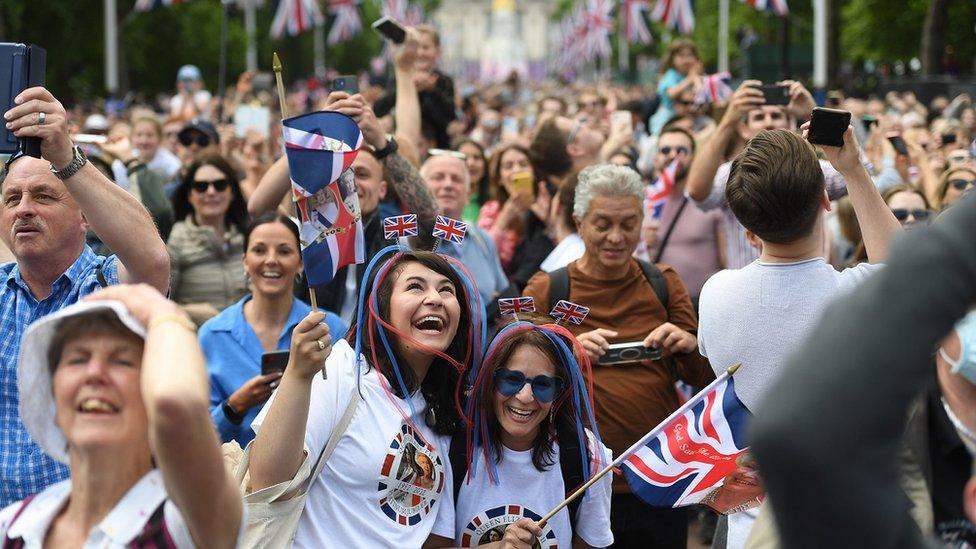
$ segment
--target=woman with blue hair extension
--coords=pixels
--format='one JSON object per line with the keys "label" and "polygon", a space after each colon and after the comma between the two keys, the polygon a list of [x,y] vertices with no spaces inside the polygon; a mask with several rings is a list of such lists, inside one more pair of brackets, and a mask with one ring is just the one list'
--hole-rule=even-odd
{"label": "woman with blue hair extension", "polygon": [[[452,447],[452,462],[455,479],[455,508],[441,507],[429,546],[474,546],[500,542],[505,547],[606,547],[614,542],[609,521],[612,476],[608,475],[589,488],[579,504],[562,509],[543,525],[539,520],[611,460],[610,452],[602,443],[594,419],[589,387],[591,381],[589,360],[579,341],[566,329],[544,316],[519,314],[520,318],[502,328],[492,341],[476,377],[465,408],[467,448],[459,466],[455,457],[457,449]],[[463,444],[463,437],[455,437],[454,444]]]}
{"label": "woman with blue hair extension", "polygon": [[[335,445],[320,474],[312,479],[294,540],[295,547],[421,547],[428,537],[440,508],[453,508],[448,450],[452,434],[463,427],[459,398],[467,369],[481,358],[485,339],[484,310],[477,289],[461,265],[438,254],[392,246],[380,251],[369,264],[360,296],[357,321],[345,339],[339,341],[327,352],[328,337],[309,340],[301,323],[294,333],[291,358],[279,388],[253,424],[257,433],[250,457],[251,490],[269,488],[292,480],[329,446]],[[320,374],[325,359],[325,378]]]}

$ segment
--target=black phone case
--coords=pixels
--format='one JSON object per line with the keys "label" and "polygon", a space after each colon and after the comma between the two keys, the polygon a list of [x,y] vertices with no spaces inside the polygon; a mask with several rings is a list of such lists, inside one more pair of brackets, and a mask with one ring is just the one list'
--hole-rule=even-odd
{"label": "black phone case", "polygon": [[808,141],[813,144],[839,147],[843,147],[843,135],[850,123],[851,117],[850,112],[840,110],[823,108],[817,108],[813,109],[808,135]]}
{"label": "black phone case", "polygon": [[[0,86],[0,107],[5,112],[14,106],[14,98],[27,88],[45,85],[46,51],[40,46],[10,43],[0,43],[0,75],[7,75],[8,80]],[[12,154],[19,149],[29,156],[40,158],[40,138],[19,139],[0,124],[0,153]]]}
{"label": "black phone case", "polygon": [[776,85],[762,85],[760,89],[764,97],[765,105],[784,106],[788,105],[790,100],[788,88],[789,87]]}

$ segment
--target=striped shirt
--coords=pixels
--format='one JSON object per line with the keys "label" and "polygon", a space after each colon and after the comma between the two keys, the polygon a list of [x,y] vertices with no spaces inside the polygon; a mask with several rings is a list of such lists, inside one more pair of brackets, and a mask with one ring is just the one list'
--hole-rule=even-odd
{"label": "striped shirt", "polygon": [[[758,259],[760,251],[751,244],[746,236],[746,230],[734,215],[725,198],[725,192],[732,161],[724,162],[718,169],[714,177],[712,189],[708,197],[701,201],[688,197],[699,209],[706,211],[717,208],[721,209],[723,213],[726,238],[726,269],[739,269]],[[819,160],[824,175],[826,188],[830,200],[838,200],[847,194],[846,184],[842,175],[826,160]],[[865,166],[871,174],[870,164],[864,160]]]}
{"label": "striped shirt", "polygon": [[98,256],[86,245],[79,257],[53,284],[51,294],[41,301],[35,300],[16,263],[0,264],[0,279],[5,281],[0,290],[0,383],[0,508],[39,492],[50,485],[68,478],[68,468],[49,457],[31,440],[19,417],[16,372],[21,340],[26,328],[36,320],[72,304],[101,287],[98,277],[99,270],[108,284],[118,284],[118,261],[115,256],[105,257]]}

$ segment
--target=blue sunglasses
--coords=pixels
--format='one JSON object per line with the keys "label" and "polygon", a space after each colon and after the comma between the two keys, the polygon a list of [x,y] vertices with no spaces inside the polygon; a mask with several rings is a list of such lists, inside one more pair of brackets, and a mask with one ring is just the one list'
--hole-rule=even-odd
{"label": "blue sunglasses", "polygon": [[551,402],[564,390],[564,382],[560,378],[543,375],[539,375],[528,379],[523,372],[502,368],[494,373],[495,390],[507,398],[519,393],[527,382],[531,385],[533,395],[539,401],[545,403]]}

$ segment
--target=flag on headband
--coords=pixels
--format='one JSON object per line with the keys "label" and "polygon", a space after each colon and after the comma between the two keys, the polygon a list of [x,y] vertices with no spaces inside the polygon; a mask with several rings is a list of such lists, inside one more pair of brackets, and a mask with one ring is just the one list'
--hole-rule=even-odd
{"label": "flag on headband", "polygon": [[766,10],[775,12],[778,16],[787,16],[789,13],[789,9],[787,4],[787,0],[740,0],[743,2],[759,10]]}
{"label": "flag on headband", "polygon": [[736,491],[724,491],[720,488],[730,475],[747,478],[756,473],[750,469],[745,440],[745,429],[751,415],[735,394],[733,377],[723,374],[719,379],[693,398],[680,409],[686,410],[676,417],[671,418],[648,433],[649,439],[623,462],[623,470],[628,483],[635,494],[651,506],[676,507],[704,503],[725,514],[761,503],[762,491],[757,482],[755,490],[741,490],[738,482]]}
{"label": "flag on headband", "polygon": [[449,241],[461,245],[465,236],[468,225],[465,222],[437,214],[432,233],[434,237]]}
{"label": "flag on headband", "polygon": [[580,326],[589,312],[589,308],[564,300],[559,300],[550,312],[550,316],[558,320],[572,323]]}
{"label": "flag on headband", "polygon": [[361,4],[362,0],[329,0],[328,7],[329,12],[334,18],[327,39],[328,44],[333,45],[337,43],[347,41],[361,31],[362,27],[360,14],[357,6]]}
{"label": "flag on headband", "polygon": [[412,236],[418,236],[417,214],[408,214],[405,215],[383,218],[384,239],[390,240]]}
{"label": "flag on headband", "polygon": [[183,3],[186,0],[136,0],[134,7],[134,10],[138,12],[143,12],[150,11],[157,8]]}
{"label": "flag on headband", "polygon": [[652,41],[652,36],[650,30],[644,17],[649,9],[649,0],[625,0],[621,13],[623,29],[624,35],[629,42],[633,43],[650,44]]}
{"label": "flag on headband", "polygon": [[680,157],[674,159],[662,172],[656,181],[647,187],[646,191],[645,208],[646,213],[654,220],[660,220],[665,205],[677,179],[677,174],[681,164]]}
{"label": "flag on headband", "polygon": [[282,123],[293,194],[301,222],[301,241],[304,270],[310,287],[320,286],[331,281],[339,269],[346,265],[364,262],[364,241],[359,204],[354,175],[350,167],[362,144],[362,135],[354,120],[338,112],[314,112],[286,119]]}
{"label": "flag on headband", "polygon": [[691,0],[658,0],[651,14],[651,20],[660,22],[666,26],[670,27],[683,34],[689,34],[693,31],[695,23]]}
{"label": "flag on headband", "polygon": [[271,38],[279,39],[286,35],[294,36],[311,29],[314,26],[323,25],[324,19],[316,0],[279,0],[271,28]]}
{"label": "flag on headband", "polygon": [[514,298],[504,298],[498,299],[499,311],[501,315],[513,315],[524,312],[534,312],[536,311],[533,297],[516,297]]}
{"label": "flag on headband", "polygon": [[731,75],[727,70],[719,73],[714,74],[703,77],[702,86],[696,95],[695,100],[695,104],[718,103],[723,102],[733,95],[733,90],[731,87]]}

